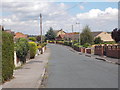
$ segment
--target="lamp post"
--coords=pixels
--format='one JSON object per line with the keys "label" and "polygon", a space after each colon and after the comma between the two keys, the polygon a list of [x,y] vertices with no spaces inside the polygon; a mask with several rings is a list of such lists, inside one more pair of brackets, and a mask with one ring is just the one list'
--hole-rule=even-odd
{"label": "lamp post", "polygon": [[80,23],[75,23],[79,25],[79,46],[81,44],[80,37]]}

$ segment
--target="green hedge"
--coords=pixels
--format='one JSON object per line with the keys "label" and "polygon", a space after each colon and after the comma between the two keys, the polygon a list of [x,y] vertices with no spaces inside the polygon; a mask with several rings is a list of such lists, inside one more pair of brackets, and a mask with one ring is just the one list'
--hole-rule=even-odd
{"label": "green hedge", "polygon": [[35,57],[36,52],[37,48],[37,44],[34,42],[29,42],[30,55],[30,57],[31,59]]}
{"label": "green hedge", "polygon": [[2,34],[2,80],[3,82],[12,78],[13,74],[14,64],[14,47],[13,36],[10,34],[3,31]]}

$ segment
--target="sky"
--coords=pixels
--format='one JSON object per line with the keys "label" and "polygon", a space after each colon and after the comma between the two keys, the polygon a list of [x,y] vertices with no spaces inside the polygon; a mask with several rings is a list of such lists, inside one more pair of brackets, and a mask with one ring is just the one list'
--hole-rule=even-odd
{"label": "sky", "polygon": [[[73,31],[76,32],[81,32],[83,28],[88,24],[91,30],[92,31],[103,31],[107,32],[111,31],[115,28],[118,27],[118,1],[116,0],[112,1],[114,0],[102,0],[102,2],[98,0],[90,0],[89,2],[86,0],[83,1],[81,0],[72,1],[68,0],[65,1],[61,0],[62,1],[55,0],[51,1],[51,2],[46,0],[45,2],[36,0],[37,1],[29,1],[31,0],[25,2],[24,0],[19,1],[17,0],[16,1],[12,0],[3,0],[0,8],[1,12],[0,13],[0,19],[1,23],[5,28],[6,29],[10,29],[15,32],[21,32],[25,34],[34,35],[38,35],[40,34],[39,23],[39,17],[40,13],[42,14],[43,26],[43,34],[45,34],[49,29],[51,26],[54,30],[58,30],[62,29],[66,32],[72,32],[72,25],[74,26]],[[80,23],[81,24],[76,24],[76,23]]]}

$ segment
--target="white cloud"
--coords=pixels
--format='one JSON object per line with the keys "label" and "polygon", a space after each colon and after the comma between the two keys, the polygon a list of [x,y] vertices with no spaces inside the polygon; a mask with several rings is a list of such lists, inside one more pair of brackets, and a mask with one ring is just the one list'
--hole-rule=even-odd
{"label": "white cloud", "polygon": [[103,11],[102,11],[99,9],[91,9],[89,12],[77,14],[76,17],[80,19],[92,19],[96,18],[100,19],[98,18],[103,19],[112,19],[117,17],[118,13],[118,9],[109,7],[107,8]]}
{"label": "white cloud", "polygon": [[[98,9],[93,9],[88,12],[84,13],[80,13],[74,16],[69,13],[71,12],[66,12],[66,9],[69,7],[64,3],[44,2],[25,2],[17,3],[17,2],[12,3],[4,2],[3,5],[3,13],[11,13],[2,17],[5,21],[3,23],[6,28],[10,28],[15,31],[18,32],[18,31],[21,32],[29,34],[39,34],[39,22],[38,17],[39,19],[39,14],[42,13],[43,17],[43,29],[44,33],[50,28],[48,27],[52,27],[57,30],[62,28],[66,31],[72,32],[71,31],[71,25],[74,24],[74,31],[79,31],[75,24],[79,20],[82,25],[80,26],[83,26],[87,24],[89,24],[92,28],[93,30],[97,29],[96,30],[104,29],[102,30],[108,30],[107,27],[103,27],[108,25],[110,30],[117,25],[115,19],[116,21],[117,12],[118,12],[116,8],[107,8],[103,11],[102,11]],[[85,7],[81,6],[80,5],[81,9],[85,9],[83,8]],[[100,26],[101,24],[102,26],[102,27]]]}

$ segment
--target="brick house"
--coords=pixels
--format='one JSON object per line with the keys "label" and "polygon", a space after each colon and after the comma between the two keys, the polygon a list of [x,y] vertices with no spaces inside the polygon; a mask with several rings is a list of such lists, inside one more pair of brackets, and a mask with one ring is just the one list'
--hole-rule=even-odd
{"label": "brick house", "polygon": [[15,41],[20,38],[26,38],[27,40],[28,36],[22,33],[18,32],[16,33],[15,34],[14,39]]}

